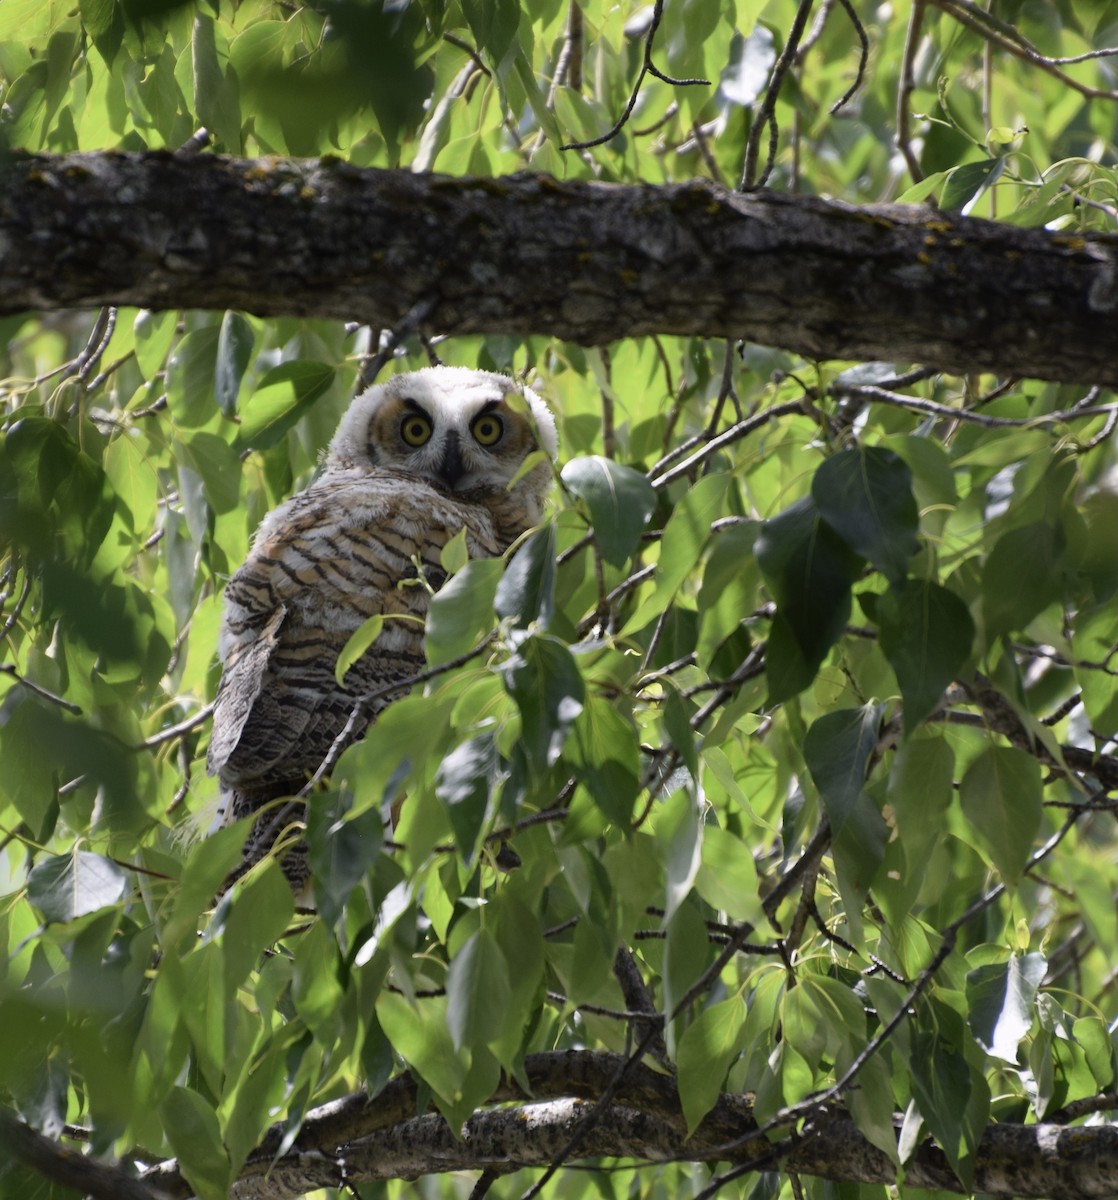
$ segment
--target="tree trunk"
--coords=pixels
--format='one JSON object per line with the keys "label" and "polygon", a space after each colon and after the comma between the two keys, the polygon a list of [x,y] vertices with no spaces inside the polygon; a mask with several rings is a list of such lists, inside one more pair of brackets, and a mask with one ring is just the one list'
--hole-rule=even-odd
{"label": "tree trunk", "polygon": [[397,329],[409,314],[441,333],[542,334],[591,345],[652,333],[740,338],[815,358],[915,362],[955,372],[979,372],[1118,386],[1118,237],[1056,234],[952,215],[920,206],[853,206],[773,193],[736,194],[710,184],[616,186],[531,175],[468,179],[356,168],[331,160],[239,160],[201,154],[90,154],[13,156],[0,169],[0,313],[119,304],[156,309],[200,308],[339,318]]}

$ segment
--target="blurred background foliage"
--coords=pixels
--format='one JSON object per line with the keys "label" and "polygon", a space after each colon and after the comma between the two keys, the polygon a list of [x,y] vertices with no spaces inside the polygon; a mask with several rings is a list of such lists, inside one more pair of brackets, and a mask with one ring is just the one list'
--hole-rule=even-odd
{"label": "blurred background foliage", "polygon": [[[922,1118],[965,1180],[986,1118],[1030,1119],[1114,1086],[1116,918],[1112,740],[1118,728],[1118,523],[1112,393],[1024,380],[905,373],[912,364],[811,363],[753,344],[652,337],[592,351],[538,336],[405,340],[366,326],[241,314],[118,310],[0,318],[0,1006],[0,1094],[36,1127],[144,1165],[177,1154],[198,1195],[219,1197],[265,1129],[409,1065],[452,1123],[465,1119],[535,1048],[630,1048],[613,955],[631,945],[659,1011],[691,1125],[723,1088],[756,1090],[762,1118],[834,1081],[903,1002],[913,1014],[867,1064],[847,1101],[864,1134],[895,1156],[891,1112]],[[1118,43],[1118,10],[1108,0],[1000,0],[993,6],[892,3],[817,3],[774,103],[768,85],[801,8],[790,0],[669,0],[663,7],[554,0],[186,3],[163,0],[5,0],[0,7],[0,133],[5,151],[177,150],[203,125],[218,153],[335,156],[361,166],[483,175],[529,170],[614,183],[740,178],[766,102],[776,123],[769,186],[857,203],[901,198],[1073,234],[1115,228],[1116,59],[1055,63]],[[434,606],[428,657],[448,663],[502,625],[483,653],[392,706],[363,744],[349,750],[308,818],[321,920],[300,920],[274,863],[255,872],[211,914],[214,889],[239,854],[240,829],[201,840],[216,790],[204,767],[222,590],[263,515],[307,481],[370,356],[383,348],[389,371],[444,361],[517,373],[556,408],[565,468],[546,527],[523,547],[515,579],[488,562],[464,566]],[[561,1194],[674,1196],[705,1168],[564,1175]],[[512,826],[521,868],[499,874],[486,835]],[[740,953],[711,973],[720,945],[744,924],[769,953]],[[727,1183],[724,1194],[775,1195],[791,1185],[777,1173]],[[651,72],[617,136],[599,145],[629,104],[651,33]],[[46,1195],[46,1185],[0,1167],[6,1194]],[[381,822],[402,789],[410,796],[394,835]],[[810,845],[805,889],[780,885]],[[1038,870],[1029,856],[1061,829],[1063,838]],[[424,1195],[461,1194],[456,1182],[429,1180]],[[941,963],[942,933],[968,914]]]}

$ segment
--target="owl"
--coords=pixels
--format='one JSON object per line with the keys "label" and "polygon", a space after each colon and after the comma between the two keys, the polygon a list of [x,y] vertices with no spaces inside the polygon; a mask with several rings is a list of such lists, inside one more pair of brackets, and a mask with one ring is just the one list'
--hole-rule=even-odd
{"label": "owl", "polygon": [[[304,811],[298,795],[350,721],[358,698],[424,670],[423,623],[431,593],[444,579],[439,552],[462,530],[470,557],[498,556],[541,519],[553,472],[543,461],[512,483],[527,455],[540,448],[553,460],[557,451],[556,426],[550,410],[533,392],[498,374],[441,365],[398,376],[355,397],[330,443],[321,473],[306,489],[264,517],[249,554],[227,585],[218,654],[222,664],[206,767],[221,780],[220,825],[263,810],[249,835],[242,864],[229,883],[275,847],[296,894],[308,883],[306,851],[295,833]],[[339,653],[361,624],[377,613],[387,618],[378,637],[338,684],[334,672]],[[374,702],[349,733],[355,741],[394,695]]]}

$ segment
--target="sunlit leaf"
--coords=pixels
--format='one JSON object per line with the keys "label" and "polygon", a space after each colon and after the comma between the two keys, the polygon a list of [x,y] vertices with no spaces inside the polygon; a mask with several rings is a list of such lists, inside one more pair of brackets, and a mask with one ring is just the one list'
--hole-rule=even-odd
{"label": "sunlit leaf", "polygon": [[128,884],[126,873],[110,859],[79,849],[72,854],[52,857],[34,867],[28,877],[28,898],[40,911],[47,921],[67,922],[118,902],[125,894]]}

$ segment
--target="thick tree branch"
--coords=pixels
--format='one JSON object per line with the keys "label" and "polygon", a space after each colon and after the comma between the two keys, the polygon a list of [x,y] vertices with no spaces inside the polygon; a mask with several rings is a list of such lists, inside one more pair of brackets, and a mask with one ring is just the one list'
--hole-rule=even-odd
{"label": "thick tree branch", "polygon": [[[616,1072],[623,1056],[604,1053],[570,1051],[529,1055],[524,1064],[534,1101],[510,1108],[482,1110],[469,1119],[460,1140],[438,1114],[415,1115],[417,1089],[410,1077],[398,1077],[374,1100],[358,1093],[310,1112],[293,1147],[276,1161],[284,1129],[276,1126],[241,1170],[234,1196],[289,1197],[319,1187],[456,1170],[488,1170],[503,1174],[523,1166],[546,1167],[584,1120],[587,1102],[595,1099]],[[580,1156],[747,1163],[769,1152],[767,1140],[756,1137],[751,1096],[725,1095],[688,1139],[674,1080],[638,1062],[630,1069],[611,1106],[592,1126],[579,1149]],[[1075,1200],[1113,1195],[1118,1189],[1118,1128],[1108,1125],[1094,1128],[990,1124],[984,1136],[976,1160],[975,1189],[989,1194],[1034,1197],[1057,1195]],[[892,1184],[896,1170],[887,1156],[869,1144],[842,1110],[828,1109],[813,1115],[783,1164],[786,1169],[833,1180]],[[914,1187],[965,1193],[938,1147],[925,1142],[908,1165],[905,1182]],[[191,1192],[172,1161],[150,1171],[144,1179],[168,1195],[187,1198]],[[498,1104],[528,1099],[516,1083],[506,1080],[491,1100]]]}
{"label": "thick tree branch", "polygon": [[1114,386],[1118,383],[1114,330],[1118,317],[1118,236],[1033,231],[911,206],[852,207],[811,198],[768,193],[737,195],[706,182],[657,187],[564,182],[536,175],[472,179],[361,169],[332,161],[240,160],[201,155],[101,153],[13,157],[0,168],[0,313],[122,304],[153,308],[203,308],[355,319],[393,328],[421,303],[433,303],[428,325],[445,333],[546,334],[590,345],[655,333],[743,338],[812,357],[914,361],[953,371],[988,371]]}

